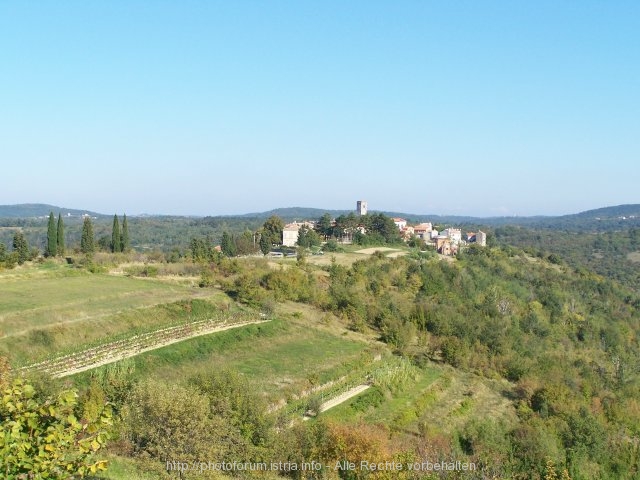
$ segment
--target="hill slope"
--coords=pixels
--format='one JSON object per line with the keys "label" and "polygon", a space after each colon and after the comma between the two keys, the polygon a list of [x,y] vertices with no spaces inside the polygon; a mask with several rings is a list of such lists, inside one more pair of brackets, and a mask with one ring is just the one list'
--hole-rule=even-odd
{"label": "hill slope", "polygon": [[104,214],[83,210],[73,209],[46,204],[18,204],[14,205],[0,205],[0,218],[27,218],[48,216],[50,212],[54,212],[54,214],[61,213],[66,217],[68,213],[71,216],[81,216],[84,214],[88,214],[95,217],[101,217],[105,216]]}

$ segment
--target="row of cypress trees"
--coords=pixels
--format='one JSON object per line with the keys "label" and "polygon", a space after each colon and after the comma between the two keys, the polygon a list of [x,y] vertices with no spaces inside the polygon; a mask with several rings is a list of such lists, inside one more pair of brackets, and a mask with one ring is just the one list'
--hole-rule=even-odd
{"label": "row of cypress trees", "polygon": [[129,235],[128,224],[126,214],[123,214],[122,229],[120,226],[117,215],[114,215],[113,222],[112,231],[112,235],[111,248],[112,252],[128,252],[130,249],[130,239]]}
{"label": "row of cypress trees", "polygon": [[63,256],[65,252],[64,225],[61,214],[58,215],[57,226],[53,212],[50,212],[48,223],[47,237],[47,241],[45,249],[45,256],[50,257]]}
{"label": "row of cypress trees", "polygon": [[[57,225],[52,211],[49,216],[47,235],[47,242],[45,248],[45,256],[50,257],[63,256],[65,252],[64,223],[61,214],[58,215]],[[112,234],[111,249],[112,252],[126,252],[130,251],[130,239],[127,219],[125,213],[121,228],[117,215],[114,215]],[[87,254],[91,254],[95,252],[95,240],[92,223],[90,217],[85,217],[83,224],[81,239],[81,252]]]}

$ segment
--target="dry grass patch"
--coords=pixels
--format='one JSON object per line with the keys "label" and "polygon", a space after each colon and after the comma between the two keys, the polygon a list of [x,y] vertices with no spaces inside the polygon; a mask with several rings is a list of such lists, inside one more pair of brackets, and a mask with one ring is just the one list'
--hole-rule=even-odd
{"label": "dry grass patch", "polygon": [[640,251],[636,251],[638,252],[633,252],[628,254],[627,257],[627,259],[634,263],[640,263]]}
{"label": "dry grass patch", "polygon": [[398,251],[398,249],[387,247],[372,247],[370,248],[369,248],[358,250],[355,253],[370,255],[374,254],[376,252],[389,252]]}
{"label": "dry grass patch", "polygon": [[407,255],[409,253],[405,251],[396,251],[398,252],[393,252],[386,255],[386,257],[391,258],[395,258]]}

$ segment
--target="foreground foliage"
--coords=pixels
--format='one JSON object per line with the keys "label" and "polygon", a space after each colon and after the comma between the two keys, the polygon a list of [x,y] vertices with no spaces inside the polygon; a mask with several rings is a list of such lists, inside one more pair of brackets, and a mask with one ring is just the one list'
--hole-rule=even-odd
{"label": "foreground foliage", "polygon": [[106,462],[94,458],[95,454],[105,446],[108,437],[107,429],[111,423],[111,413],[101,405],[88,417],[80,418],[75,414],[78,403],[78,393],[73,390],[60,391],[54,398],[41,398],[35,388],[21,379],[16,379],[4,388],[0,408],[0,470],[5,478],[26,479],[64,479],[96,473],[106,468]]}

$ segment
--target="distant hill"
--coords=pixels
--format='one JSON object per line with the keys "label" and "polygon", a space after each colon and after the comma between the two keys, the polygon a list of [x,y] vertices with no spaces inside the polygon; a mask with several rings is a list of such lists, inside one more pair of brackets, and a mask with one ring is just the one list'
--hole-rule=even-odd
{"label": "distant hill", "polygon": [[[424,214],[417,214],[402,212],[380,211],[391,217],[401,217],[412,223],[431,221],[434,225],[445,226],[454,225],[466,228],[517,226],[538,229],[561,230],[576,232],[614,231],[640,227],[640,204],[630,204],[600,208],[563,216],[497,217],[482,217]],[[319,219],[324,213],[328,213],[333,217],[349,214],[355,210],[339,210],[305,207],[287,207],[261,212],[257,212],[240,215],[225,215],[204,217],[186,216],[142,215],[141,218],[189,219],[193,221],[209,223],[213,221],[218,223],[238,220],[251,223],[261,222],[274,214],[286,221]],[[106,218],[110,216],[86,210],[73,209],[44,204],[19,204],[17,205],[0,205],[0,218],[8,219],[13,218],[27,219],[48,216],[52,210],[56,215],[60,212],[63,216],[80,217],[85,214],[100,218]]]}
{"label": "distant hill", "polygon": [[535,228],[558,230],[564,230],[572,232],[589,232],[616,231],[640,227],[640,204],[623,205],[606,207],[586,211],[574,214],[552,217],[528,217],[505,219],[500,222],[493,223],[493,225],[516,225]]}
{"label": "distant hill", "polygon": [[573,216],[588,217],[606,219],[622,217],[640,217],[640,204],[624,204],[626,205],[611,206],[587,211],[576,214]]}
{"label": "distant hill", "polygon": [[65,216],[79,217],[87,213],[93,217],[105,217],[106,215],[86,210],[73,209],[46,204],[18,204],[14,205],[0,205],[0,218],[31,218],[48,216],[51,211],[57,216],[58,212]]}
{"label": "distant hill", "polygon": [[279,208],[263,212],[257,212],[240,215],[238,217],[251,218],[267,218],[274,215],[287,220],[302,220],[315,219],[321,217],[324,213],[328,213],[334,217],[344,214],[348,214],[351,210],[328,210],[316,208],[304,207],[289,207],[285,208]]}

